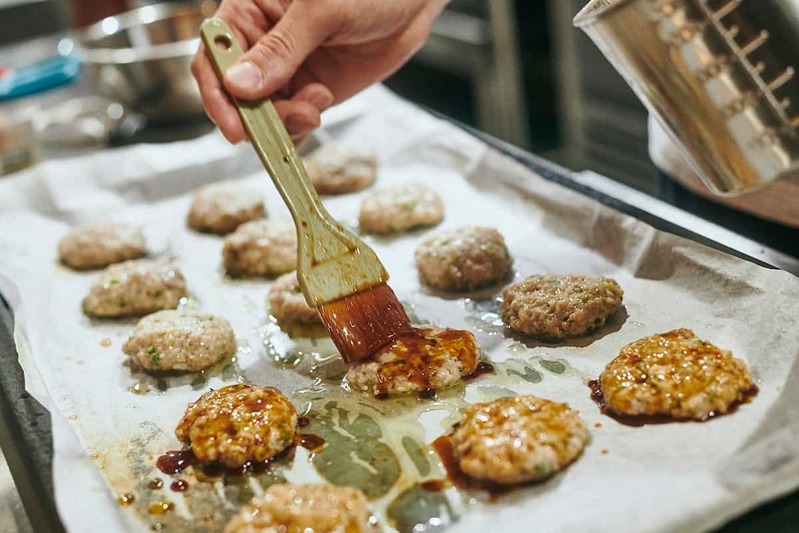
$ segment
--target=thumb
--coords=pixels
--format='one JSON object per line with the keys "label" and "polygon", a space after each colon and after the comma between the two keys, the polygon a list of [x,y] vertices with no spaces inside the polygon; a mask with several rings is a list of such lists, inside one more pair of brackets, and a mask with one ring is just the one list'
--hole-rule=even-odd
{"label": "thumb", "polygon": [[306,57],[327,39],[326,25],[320,23],[306,2],[294,1],[274,27],[267,33],[227,71],[224,82],[228,91],[235,96],[247,100],[268,97],[285,86],[294,75]]}

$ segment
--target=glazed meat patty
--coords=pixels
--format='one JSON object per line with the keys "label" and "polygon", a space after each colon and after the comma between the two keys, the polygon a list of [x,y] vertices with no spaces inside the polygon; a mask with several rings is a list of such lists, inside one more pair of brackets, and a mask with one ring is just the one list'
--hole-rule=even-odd
{"label": "glazed meat patty", "polygon": [[422,392],[447,388],[457,384],[462,378],[471,374],[476,370],[479,359],[479,348],[473,335],[467,331],[427,327],[419,327],[417,337],[400,337],[385,347],[380,349],[373,357],[362,361],[349,368],[346,378],[351,387],[372,393],[376,396]]}
{"label": "glazed meat patty", "polygon": [[235,335],[228,321],[209,314],[183,309],[185,310],[164,310],[148,315],[140,320],[123,346],[123,352],[129,356],[134,364],[147,369],[159,371],[170,370],[197,371],[233,356],[237,348]]}
{"label": "glazed meat patty", "polygon": [[279,323],[317,324],[323,324],[316,309],[308,305],[302,292],[295,272],[290,272],[277,278],[271,288],[268,295],[268,303],[270,312]]}
{"label": "glazed meat patty", "polygon": [[367,233],[383,235],[405,232],[416,228],[434,226],[442,221],[444,214],[444,204],[438,193],[429,187],[419,184],[404,184],[385,188],[377,190],[367,196],[362,203],[359,216],[360,228]]}
{"label": "glazed meat patty", "polygon": [[223,258],[224,266],[228,274],[237,277],[274,277],[294,270],[297,266],[297,237],[294,225],[290,221],[264,219],[246,223],[241,226],[233,233],[225,238],[223,249]]}
{"label": "glazed meat patty", "polygon": [[59,253],[61,263],[75,270],[88,270],[102,268],[112,264],[143,257],[146,253],[145,242],[139,227],[131,224],[115,222],[99,222],[85,225],[72,229],[61,240],[59,244]]}
{"label": "glazed meat patty", "polygon": [[186,294],[186,286],[184,277],[178,268],[168,262],[158,260],[138,259],[109,266],[101,273],[91,286],[88,294],[83,301],[83,310],[88,316],[106,318],[140,316],[164,309],[174,309]]}
{"label": "glazed meat patty", "polygon": [[359,191],[369,186],[375,181],[377,169],[377,160],[374,155],[350,146],[333,143],[320,147],[304,160],[305,166],[310,179],[319,194],[337,195]]}
{"label": "glazed meat patty", "polygon": [[434,288],[446,291],[467,291],[495,285],[508,277],[512,266],[512,259],[502,236],[496,229],[476,226],[467,226],[442,232],[426,239],[419,245],[415,253],[416,264],[421,278],[424,283]]}
{"label": "glazed meat patty", "polygon": [[506,485],[537,481],[551,476],[575,460],[582,452],[590,438],[586,425],[577,412],[567,405],[532,396],[520,396],[476,404],[466,408],[460,421],[456,424],[450,437],[453,445],[454,454],[461,470],[470,477]]}
{"label": "glazed meat patty", "polygon": [[616,281],[610,278],[567,275],[534,275],[504,289],[500,313],[503,322],[517,332],[534,337],[556,340],[580,336],[603,325],[622,303],[623,291]]}
{"label": "glazed meat patty", "polygon": [[377,523],[368,507],[367,499],[361,491],[353,488],[340,486],[279,484],[270,486],[263,495],[255,497],[250,503],[242,507],[235,517],[226,526],[225,533],[364,533],[379,531],[376,527]]}
{"label": "glazed meat patty", "polygon": [[297,414],[291,402],[277,389],[270,387],[255,387],[243,384],[236,384],[207,392],[188,407],[176,430],[177,439],[191,446],[194,455],[201,461],[220,464],[232,468],[238,468],[249,462],[265,462],[296,443]]}
{"label": "glazed meat patty", "polygon": [[616,358],[607,365],[599,377],[599,384],[606,409],[616,414],[632,416],[667,416],[677,419],[705,420],[719,414],[727,413],[733,405],[741,402],[755,387],[752,376],[745,362],[733,357],[731,353],[699,338],[690,329],[679,329],[644,338],[625,346]]}
{"label": "glazed meat patty", "polygon": [[246,188],[231,182],[224,182],[210,184],[200,188],[195,194],[187,218],[188,226],[198,231],[223,235],[230,233],[243,223],[262,218],[266,215],[265,205],[261,194],[254,190]]}

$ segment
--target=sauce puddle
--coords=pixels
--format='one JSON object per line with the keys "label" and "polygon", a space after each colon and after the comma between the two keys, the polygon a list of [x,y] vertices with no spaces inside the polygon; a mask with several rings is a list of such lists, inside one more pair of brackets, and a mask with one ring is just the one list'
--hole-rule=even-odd
{"label": "sauce puddle", "polygon": [[[260,474],[268,471],[274,462],[284,459],[293,460],[295,450],[293,446],[268,460],[263,462],[248,461],[238,468],[227,467],[218,463],[207,463],[200,460],[195,456],[191,449],[167,451],[156,460],[156,467],[163,473],[169,475],[176,475],[193,466],[200,481],[204,478],[213,478],[225,476],[242,476],[252,474]],[[173,482],[172,490],[176,490]]]}
{"label": "sauce puddle", "polygon": [[717,418],[735,413],[741,405],[750,403],[759,392],[759,388],[755,385],[743,392],[740,400],[735,401],[725,413],[712,412],[706,417],[702,419],[678,418],[666,415],[625,415],[616,413],[607,407],[601,387],[598,380],[590,380],[587,384],[591,391],[591,398],[597,405],[601,413],[615,420],[621,424],[631,427],[641,427],[647,425],[656,425],[672,423],[706,422]]}

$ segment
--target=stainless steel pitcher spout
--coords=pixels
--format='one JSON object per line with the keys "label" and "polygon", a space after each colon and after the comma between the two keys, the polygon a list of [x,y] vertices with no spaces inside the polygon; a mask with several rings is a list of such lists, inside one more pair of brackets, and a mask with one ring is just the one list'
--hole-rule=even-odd
{"label": "stainless steel pitcher spout", "polygon": [[799,16],[799,0],[593,0],[574,18],[574,24],[584,30],[631,86],[641,100],[680,146],[708,187],[720,194],[735,195],[756,189],[776,179],[799,179]]}

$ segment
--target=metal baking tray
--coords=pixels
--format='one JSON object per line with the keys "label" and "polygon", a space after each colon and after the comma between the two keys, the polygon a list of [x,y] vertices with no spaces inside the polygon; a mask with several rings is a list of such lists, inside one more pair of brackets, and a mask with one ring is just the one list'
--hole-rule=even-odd
{"label": "metal baking tray", "polygon": [[[34,530],[38,532],[59,532],[64,530],[56,509],[52,479],[52,467],[53,451],[50,413],[25,391],[25,378],[19,365],[13,337],[13,315],[6,301],[0,296],[0,409],[0,443]],[[468,132],[503,154],[512,158],[547,179],[591,198],[607,206],[634,217],[659,229],[726,252],[766,267],[765,263],[615,197],[577,182],[567,170],[483,133],[461,125]],[[799,522],[799,490],[754,510],[722,528],[724,532],[791,531]]]}

